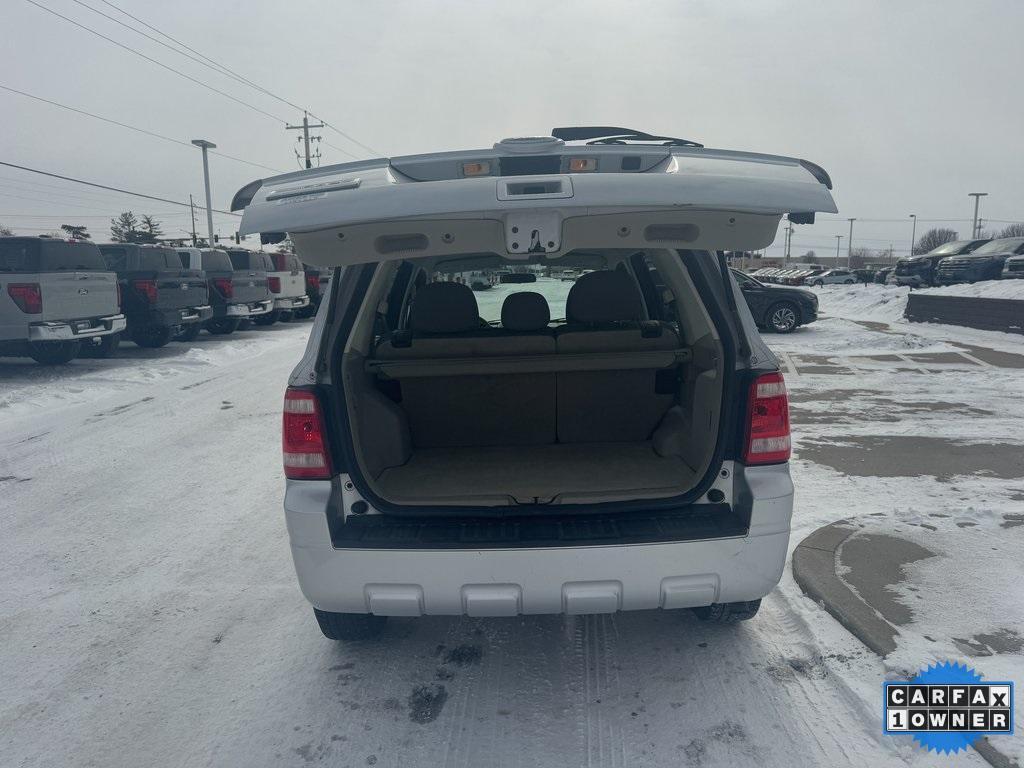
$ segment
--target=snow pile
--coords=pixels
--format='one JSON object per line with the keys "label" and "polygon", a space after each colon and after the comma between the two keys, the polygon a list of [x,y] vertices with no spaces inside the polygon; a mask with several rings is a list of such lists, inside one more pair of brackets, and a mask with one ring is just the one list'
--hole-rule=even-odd
{"label": "snow pile", "polygon": [[825,286],[816,290],[819,297],[819,311],[824,315],[849,318],[856,318],[888,322],[902,319],[906,306],[909,291],[908,287],[871,284]]}

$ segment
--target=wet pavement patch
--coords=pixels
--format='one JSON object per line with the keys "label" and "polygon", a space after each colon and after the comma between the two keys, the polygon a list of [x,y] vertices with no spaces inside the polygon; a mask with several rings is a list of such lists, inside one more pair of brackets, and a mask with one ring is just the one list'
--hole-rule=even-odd
{"label": "wet pavement patch", "polygon": [[934,476],[941,481],[960,475],[981,475],[1006,479],[1024,477],[1024,462],[1020,458],[1024,451],[1020,445],[1009,443],[968,443],[944,438],[909,436],[869,436],[844,436],[833,441],[804,439],[799,442],[799,458],[827,466],[843,474],[861,477],[905,477]]}
{"label": "wet pavement patch", "polygon": [[1015,654],[1024,650],[1024,638],[1015,630],[1002,628],[989,633],[979,633],[970,638],[953,638],[953,641],[962,652],[969,656],[976,657],[990,656],[994,654]]}
{"label": "wet pavement patch", "polygon": [[445,705],[448,695],[445,686],[438,684],[416,686],[408,698],[409,719],[417,723],[424,724],[432,722],[439,716]]}
{"label": "wet pavement patch", "polygon": [[444,658],[445,663],[450,663],[460,667],[480,663],[482,656],[482,648],[478,646],[462,645],[451,649],[446,652]]}
{"label": "wet pavement patch", "polygon": [[863,600],[891,623],[897,625],[907,625],[912,619],[912,609],[897,600],[897,594],[892,588],[906,580],[904,567],[914,562],[936,556],[933,552],[905,539],[881,534],[855,534],[844,542],[838,552],[838,561],[847,571],[841,575],[842,580],[852,587]]}

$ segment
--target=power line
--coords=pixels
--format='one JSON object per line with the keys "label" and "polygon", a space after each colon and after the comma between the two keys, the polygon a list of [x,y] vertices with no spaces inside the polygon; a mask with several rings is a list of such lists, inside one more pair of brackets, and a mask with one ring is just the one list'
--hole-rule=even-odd
{"label": "power line", "polygon": [[[96,13],[201,65],[225,75],[297,110],[302,110],[354,144],[374,155],[384,154],[361,142],[317,115],[307,108],[302,107],[243,76],[156,27],[131,14],[109,0],[99,0],[106,5],[176,44],[190,53],[183,52],[87,4],[81,0],[72,0],[76,3]],[[353,158],[353,156],[344,150],[334,146],[334,148]]]}
{"label": "power line", "polygon": [[278,122],[287,122],[281,118],[233,96],[206,83],[190,76],[143,53],[51,9],[33,0],[24,0],[27,2],[75,26],[107,41],[131,53],[196,84],[270,118]]}
{"label": "power line", "polygon": [[[109,118],[104,117],[90,112],[41,97],[33,94],[0,84],[0,89],[28,98],[89,117],[159,139],[186,147],[191,151],[193,147],[190,143],[170,137],[145,129],[134,126]],[[281,170],[233,156],[224,153],[211,151],[211,153],[230,160],[261,168],[283,174]]]}
{"label": "power line", "polygon": [[[191,207],[191,204],[178,201],[131,191],[65,176],[2,161],[0,161],[1,165],[68,181],[133,196],[167,203],[183,207]],[[217,213],[239,217],[239,214],[212,208],[210,210]],[[205,211],[204,206],[195,206]]]}

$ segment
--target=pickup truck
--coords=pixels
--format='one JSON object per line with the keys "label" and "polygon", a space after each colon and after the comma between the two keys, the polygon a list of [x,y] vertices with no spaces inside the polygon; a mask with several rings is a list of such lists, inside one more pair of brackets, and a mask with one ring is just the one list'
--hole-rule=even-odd
{"label": "pickup truck", "polygon": [[269,326],[279,320],[290,320],[294,313],[309,306],[310,299],[306,292],[305,277],[302,262],[295,255],[284,252],[269,254],[273,269],[267,276],[268,285],[274,300],[274,307],[272,311],[253,319],[256,324]]}
{"label": "pickup truck", "polygon": [[127,334],[140,347],[158,348],[165,345],[174,338],[187,331],[189,325],[200,325],[212,316],[205,274],[200,270],[184,268],[179,256],[173,248],[163,246],[117,243],[98,246],[109,270],[116,272],[121,290],[122,308],[127,318]]}
{"label": "pickup truck", "polygon": [[329,288],[332,270],[304,263],[303,264],[305,276],[306,293],[310,300],[308,305],[304,308],[295,312],[295,316],[299,318],[307,318],[315,316],[322,300]]}
{"label": "pickup truck", "polygon": [[[270,311],[273,304],[267,285],[267,281],[252,273],[248,269],[236,270],[228,253],[221,249],[182,248],[177,251],[185,268],[202,269],[206,275],[213,314],[203,325],[211,334],[222,335],[233,333],[242,321],[253,315],[260,316]],[[191,326],[181,340],[194,340],[198,335],[200,326]]]}
{"label": "pickup truck", "polygon": [[117,276],[108,271],[96,244],[79,241],[68,241],[44,237],[0,237],[0,355],[26,356],[42,364],[64,364],[77,357],[84,346],[116,339],[127,323],[119,309]]}

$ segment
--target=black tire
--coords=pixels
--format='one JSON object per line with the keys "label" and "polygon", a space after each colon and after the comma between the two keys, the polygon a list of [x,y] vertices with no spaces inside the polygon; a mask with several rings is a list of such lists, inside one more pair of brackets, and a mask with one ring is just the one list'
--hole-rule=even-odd
{"label": "black tire", "polygon": [[216,318],[207,321],[206,325],[207,329],[211,334],[218,335],[225,335],[233,333],[239,326],[240,321],[238,319]]}
{"label": "black tire", "polygon": [[243,319],[238,321],[236,328],[239,331],[248,331],[252,326],[254,322],[250,319]]}
{"label": "black tire", "polygon": [[280,317],[281,312],[277,310],[273,310],[269,312],[252,318],[252,322],[259,326],[270,326],[277,322]]}
{"label": "black tire", "polygon": [[295,317],[295,310],[281,310],[278,317],[278,322],[285,323],[289,323],[293,321]]}
{"label": "black tire", "polygon": [[790,333],[798,327],[800,323],[800,313],[798,307],[790,302],[778,302],[770,307],[765,316],[765,325],[777,333]]}
{"label": "black tire", "polygon": [[112,357],[116,355],[121,339],[121,332],[101,336],[96,340],[83,344],[81,349],[80,356],[83,357],[103,359]]}
{"label": "black tire", "polygon": [[201,323],[196,322],[185,326],[181,332],[175,337],[175,340],[183,342],[192,342],[196,340],[202,329]]}
{"label": "black tire", "polygon": [[168,344],[172,338],[172,329],[168,326],[164,326],[153,324],[139,327],[137,327],[131,330],[131,338],[138,346],[148,348],[159,348]]}
{"label": "black tire", "polygon": [[819,280],[820,281],[815,281],[810,283],[811,286],[820,288],[823,287],[823,282]]}
{"label": "black tire", "polygon": [[849,285],[851,285],[855,283],[855,281],[851,279],[850,280],[846,280],[845,279],[844,284]]}
{"label": "black tire", "polygon": [[387,617],[370,614],[336,613],[323,611],[314,608],[315,617],[324,636],[330,640],[343,641],[350,641],[374,639],[380,635],[386,623]]}
{"label": "black tire", "polygon": [[311,303],[305,307],[295,310],[293,314],[296,319],[307,319],[313,317],[316,313],[317,307]]}
{"label": "black tire", "polygon": [[76,340],[69,341],[28,342],[28,355],[38,363],[44,365],[61,365],[66,364],[77,357],[81,348],[81,342]]}
{"label": "black tire", "polygon": [[692,609],[697,618],[703,621],[715,624],[729,624],[752,619],[757,613],[761,603],[761,599],[751,601],[716,604]]}

